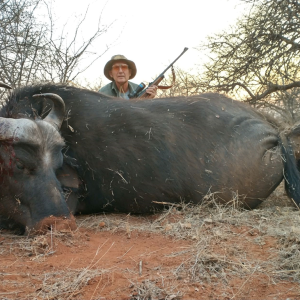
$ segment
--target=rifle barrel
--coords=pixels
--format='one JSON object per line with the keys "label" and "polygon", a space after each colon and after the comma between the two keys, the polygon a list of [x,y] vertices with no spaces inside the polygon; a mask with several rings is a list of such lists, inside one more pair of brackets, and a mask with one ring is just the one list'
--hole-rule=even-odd
{"label": "rifle barrel", "polygon": [[[148,87],[147,88],[151,86],[153,83],[159,79],[158,84],[164,77],[164,73],[180,58],[188,49],[189,48],[185,47],[182,53],[166,68],[153,82],[149,83]],[[134,93],[129,94],[129,98],[131,98],[135,96],[137,96],[137,98],[141,98],[146,92],[146,88],[142,90],[138,93],[135,91],[140,87],[136,87],[138,88],[134,91]],[[140,85],[142,84],[145,85],[142,82]]]}
{"label": "rifle barrel", "polygon": [[162,72],[160,76],[164,74],[178,59],[185,53],[188,49],[186,46],[183,51],[170,65]]}

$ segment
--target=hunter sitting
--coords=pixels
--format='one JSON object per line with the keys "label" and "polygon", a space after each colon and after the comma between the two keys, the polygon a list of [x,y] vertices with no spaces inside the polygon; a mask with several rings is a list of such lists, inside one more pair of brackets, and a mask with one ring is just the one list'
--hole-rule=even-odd
{"label": "hunter sitting", "polygon": [[[134,83],[129,81],[129,79],[133,79],[137,72],[136,66],[134,62],[130,60],[128,60],[125,56],[121,55],[114,55],[106,64],[104,68],[104,74],[108,79],[112,81],[112,82],[106,85],[99,90],[99,92],[110,96],[118,97],[123,98],[128,100],[129,96],[128,95],[134,91],[138,85]],[[147,98],[155,98],[157,90],[157,86],[153,85],[153,86],[147,88],[146,93],[150,96]]]}

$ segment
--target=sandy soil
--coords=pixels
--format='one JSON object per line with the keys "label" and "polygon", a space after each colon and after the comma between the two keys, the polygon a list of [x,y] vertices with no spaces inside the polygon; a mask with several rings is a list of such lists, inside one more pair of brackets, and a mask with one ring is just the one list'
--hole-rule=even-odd
{"label": "sandy soil", "polygon": [[0,238],[1,268],[0,299],[154,299],[291,299],[300,299],[299,281],[292,267],[288,266],[286,260],[294,255],[295,244],[299,246],[296,250],[300,253],[300,242],[291,235],[287,236],[280,232],[274,233],[275,224],[280,223],[278,230],[285,230],[300,225],[299,212],[291,208],[278,208],[270,211],[267,207],[260,211],[242,211],[217,207],[218,208],[179,209],[171,208],[160,214],[149,216],[103,215],[77,217],[78,230],[72,231],[51,231],[44,235],[32,237],[17,236],[3,230]]}

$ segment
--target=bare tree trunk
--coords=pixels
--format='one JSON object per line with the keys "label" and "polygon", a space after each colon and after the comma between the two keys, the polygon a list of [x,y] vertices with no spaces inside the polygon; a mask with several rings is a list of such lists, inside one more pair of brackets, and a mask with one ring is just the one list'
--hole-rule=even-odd
{"label": "bare tree trunk", "polygon": [[[78,33],[87,18],[88,8],[85,14],[75,27],[74,35],[71,37],[65,34],[64,30],[58,32],[54,22],[51,10],[45,1],[39,0],[0,0],[0,80],[16,87],[37,82],[48,81],[59,83],[66,83],[75,80],[76,77],[87,69],[109,49],[109,45],[100,53],[93,54],[87,51],[96,40],[106,33],[112,24],[107,26],[101,25],[101,19],[102,11],[100,14],[97,28],[84,40],[80,40]],[[41,21],[37,17],[37,9],[45,8],[48,13],[48,19]],[[90,62],[79,68],[81,61],[91,56]]]}

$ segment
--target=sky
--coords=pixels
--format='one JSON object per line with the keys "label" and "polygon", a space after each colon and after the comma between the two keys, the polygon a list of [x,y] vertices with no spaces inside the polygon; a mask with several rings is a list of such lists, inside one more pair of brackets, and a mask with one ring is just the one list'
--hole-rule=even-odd
{"label": "sky", "polygon": [[[104,85],[110,81],[103,76],[103,69],[105,64],[114,54],[123,54],[129,59],[134,61],[137,67],[137,75],[132,81],[136,83],[151,81],[157,76],[188,46],[189,50],[176,62],[175,66],[190,72],[194,72],[206,57],[197,48],[201,42],[205,41],[207,36],[227,29],[230,25],[234,25],[237,19],[245,10],[245,6],[238,0],[183,0],[179,1],[171,0],[154,0],[150,1],[132,0],[110,0],[106,1],[98,0],[53,0],[52,9],[56,18],[56,24],[58,28],[66,23],[65,34],[70,38],[74,29],[88,8],[88,12],[80,32],[81,38],[88,38],[96,28],[100,14],[102,25],[111,25],[107,32],[100,37],[89,51],[95,55],[104,53],[89,69],[79,76],[80,80],[86,79],[90,82],[96,81],[102,78]],[[89,62],[85,59],[84,64]]]}

